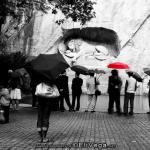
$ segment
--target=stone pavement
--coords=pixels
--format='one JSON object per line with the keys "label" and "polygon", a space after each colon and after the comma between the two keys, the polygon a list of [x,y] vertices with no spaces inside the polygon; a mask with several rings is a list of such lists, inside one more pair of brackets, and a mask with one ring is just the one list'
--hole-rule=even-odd
{"label": "stone pavement", "polygon": [[36,129],[36,117],[37,119],[36,109],[30,108],[21,107],[19,111],[10,112],[10,124],[0,124],[0,150],[49,150],[62,150],[62,149],[66,150],[71,149],[71,150],[78,149],[76,150],[88,149],[95,150],[93,149],[120,150],[149,150],[150,140],[150,115],[144,114],[135,114],[131,117],[117,116],[117,114],[110,115],[104,112],[97,112],[93,113],[89,112],[71,112],[67,111],[63,112],[52,112],[50,119],[50,124],[48,133],[49,143],[45,144],[38,143],[38,135]]}

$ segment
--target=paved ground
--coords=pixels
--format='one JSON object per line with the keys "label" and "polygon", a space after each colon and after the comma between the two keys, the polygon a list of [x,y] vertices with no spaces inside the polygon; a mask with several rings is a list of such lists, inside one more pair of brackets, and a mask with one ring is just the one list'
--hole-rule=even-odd
{"label": "paved ground", "polygon": [[[92,113],[88,112],[87,113],[83,112],[67,112],[69,111],[61,112],[52,112],[50,119],[50,123],[48,135],[50,142],[46,144],[42,144],[38,143],[38,135],[36,131],[36,109],[28,108],[23,107],[17,112],[10,112],[10,124],[0,124],[0,150],[42,150],[40,149],[46,150],[50,149],[51,150],[58,150],[65,149],[63,150],[71,149],[71,150],[75,149],[80,150],[82,145],[84,148],[81,149],[96,149],[101,149],[102,145],[104,147],[107,145],[107,148],[102,149],[112,150],[110,149],[118,150],[149,150],[150,140],[150,116],[146,114],[136,114],[132,117],[117,116],[117,114],[109,115],[107,113],[99,112]],[[66,148],[62,148],[62,146],[66,146]]]}

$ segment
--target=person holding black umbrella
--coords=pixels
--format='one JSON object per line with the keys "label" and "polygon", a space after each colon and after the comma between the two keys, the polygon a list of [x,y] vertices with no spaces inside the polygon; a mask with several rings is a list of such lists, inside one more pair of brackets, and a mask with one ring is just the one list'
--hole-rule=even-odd
{"label": "person holding black umbrella", "polygon": [[77,102],[76,111],[79,111],[80,107],[80,97],[82,92],[82,88],[81,88],[83,83],[83,79],[82,79],[78,76],[81,74],[77,73],[76,72],[75,77],[72,81],[72,107],[74,110],[75,104],[76,99],[77,97]]}
{"label": "person holding black umbrella", "polygon": [[41,83],[36,86],[36,90],[35,95],[37,96],[38,102],[38,107],[37,111],[38,109],[37,125],[37,129],[40,136],[40,142],[45,142],[43,143],[50,141],[48,140],[50,139],[46,138],[49,126],[49,119],[51,112],[52,106],[51,104],[53,100],[56,100],[53,98],[57,98],[60,95],[58,90],[56,86],[56,85],[51,82],[47,80],[43,81]]}

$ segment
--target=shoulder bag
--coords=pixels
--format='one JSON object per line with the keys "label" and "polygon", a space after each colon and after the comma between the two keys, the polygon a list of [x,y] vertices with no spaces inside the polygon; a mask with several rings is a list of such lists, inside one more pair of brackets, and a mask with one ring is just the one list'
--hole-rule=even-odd
{"label": "shoulder bag", "polygon": [[52,84],[54,85],[50,85],[43,83],[41,83],[37,85],[35,95],[46,98],[55,98],[60,96],[60,94],[57,87],[55,86],[57,85]]}

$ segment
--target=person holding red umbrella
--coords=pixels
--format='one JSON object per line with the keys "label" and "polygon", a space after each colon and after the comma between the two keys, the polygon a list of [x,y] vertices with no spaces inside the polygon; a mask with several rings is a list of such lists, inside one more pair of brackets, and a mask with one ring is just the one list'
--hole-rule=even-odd
{"label": "person holding red umbrella", "polygon": [[118,74],[118,70],[115,70],[115,69],[111,71],[112,75],[109,77],[108,86],[109,100],[108,109],[108,113],[111,114],[113,113],[114,101],[116,105],[116,109],[119,116],[121,114],[120,101],[120,94],[122,83],[122,81]]}

